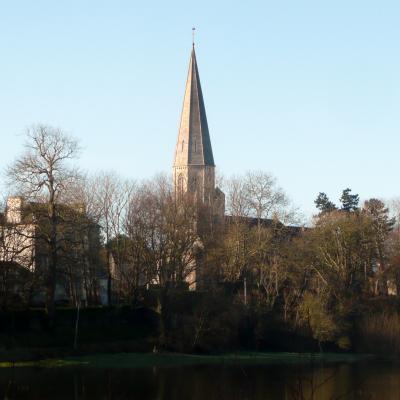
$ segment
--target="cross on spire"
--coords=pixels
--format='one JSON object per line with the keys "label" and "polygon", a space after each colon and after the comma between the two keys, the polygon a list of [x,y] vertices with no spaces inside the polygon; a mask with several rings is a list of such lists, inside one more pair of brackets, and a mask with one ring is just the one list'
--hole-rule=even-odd
{"label": "cross on spire", "polygon": [[195,32],[196,28],[194,26],[192,29],[192,44],[193,48],[195,44]]}

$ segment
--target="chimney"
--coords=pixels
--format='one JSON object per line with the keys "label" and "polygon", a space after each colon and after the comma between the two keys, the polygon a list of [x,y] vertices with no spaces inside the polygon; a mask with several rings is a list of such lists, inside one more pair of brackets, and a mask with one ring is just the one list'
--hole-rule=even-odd
{"label": "chimney", "polygon": [[21,197],[10,197],[7,199],[6,214],[6,221],[9,223],[17,223],[15,224],[21,223],[22,219],[23,198]]}

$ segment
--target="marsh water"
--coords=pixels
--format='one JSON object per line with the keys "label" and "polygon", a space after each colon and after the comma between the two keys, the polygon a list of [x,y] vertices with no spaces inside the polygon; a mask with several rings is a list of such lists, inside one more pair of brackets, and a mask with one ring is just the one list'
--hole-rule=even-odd
{"label": "marsh water", "polygon": [[392,361],[363,360],[359,361],[280,363],[225,363],[177,366],[151,367],[111,367],[72,366],[55,368],[33,367],[0,368],[0,400],[32,399],[45,400],[51,399],[96,400],[138,399],[143,400],[158,399],[173,400],[177,399],[216,400],[307,399],[329,400],[334,399],[400,399],[400,364]]}

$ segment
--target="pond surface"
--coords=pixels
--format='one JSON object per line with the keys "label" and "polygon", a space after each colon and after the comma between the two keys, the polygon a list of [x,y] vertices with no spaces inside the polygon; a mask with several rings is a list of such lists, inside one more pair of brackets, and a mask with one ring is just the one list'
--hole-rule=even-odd
{"label": "pond surface", "polygon": [[46,367],[30,367],[0,368],[0,399],[17,400],[37,400],[60,399],[87,400],[91,399],[102,400],[132,399],[147,400],[166,399],[220,400],[303,399],[323,400],[340,399],[400,399],[400,363],[364,359],[348,361],[344,360],[333,361],[286,362],[240,362],[205,363],[180,366],[138,366],[130,367],[125,364],[123,368],[99,366],[83,365],[50,368]]}

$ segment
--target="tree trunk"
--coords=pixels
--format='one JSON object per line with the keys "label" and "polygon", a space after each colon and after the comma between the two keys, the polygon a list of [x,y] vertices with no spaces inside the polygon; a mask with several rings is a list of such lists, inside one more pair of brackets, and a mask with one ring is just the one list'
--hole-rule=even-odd
{"label": "tree trunk", "polygon": [[110,251],[107,249],[106,255],[107,259],[107,271],[108,275],[107,280],[107,300],[108,306],[111,306],[112,304],[112,275],[111,266],[110,255]]}
{"label": "tree trunk", "polygon": [[57,218],[56,214],[54,197],[54,193],[52,190],[50,193],[49,209],[50,231],[49,245],[50,255],[49,263],[48,268],[47,291],[46,306],[50,324],[50,326],[53,326],[55,314],[55,295],[56,283],[57,261],[58,256],[57,251]]}

